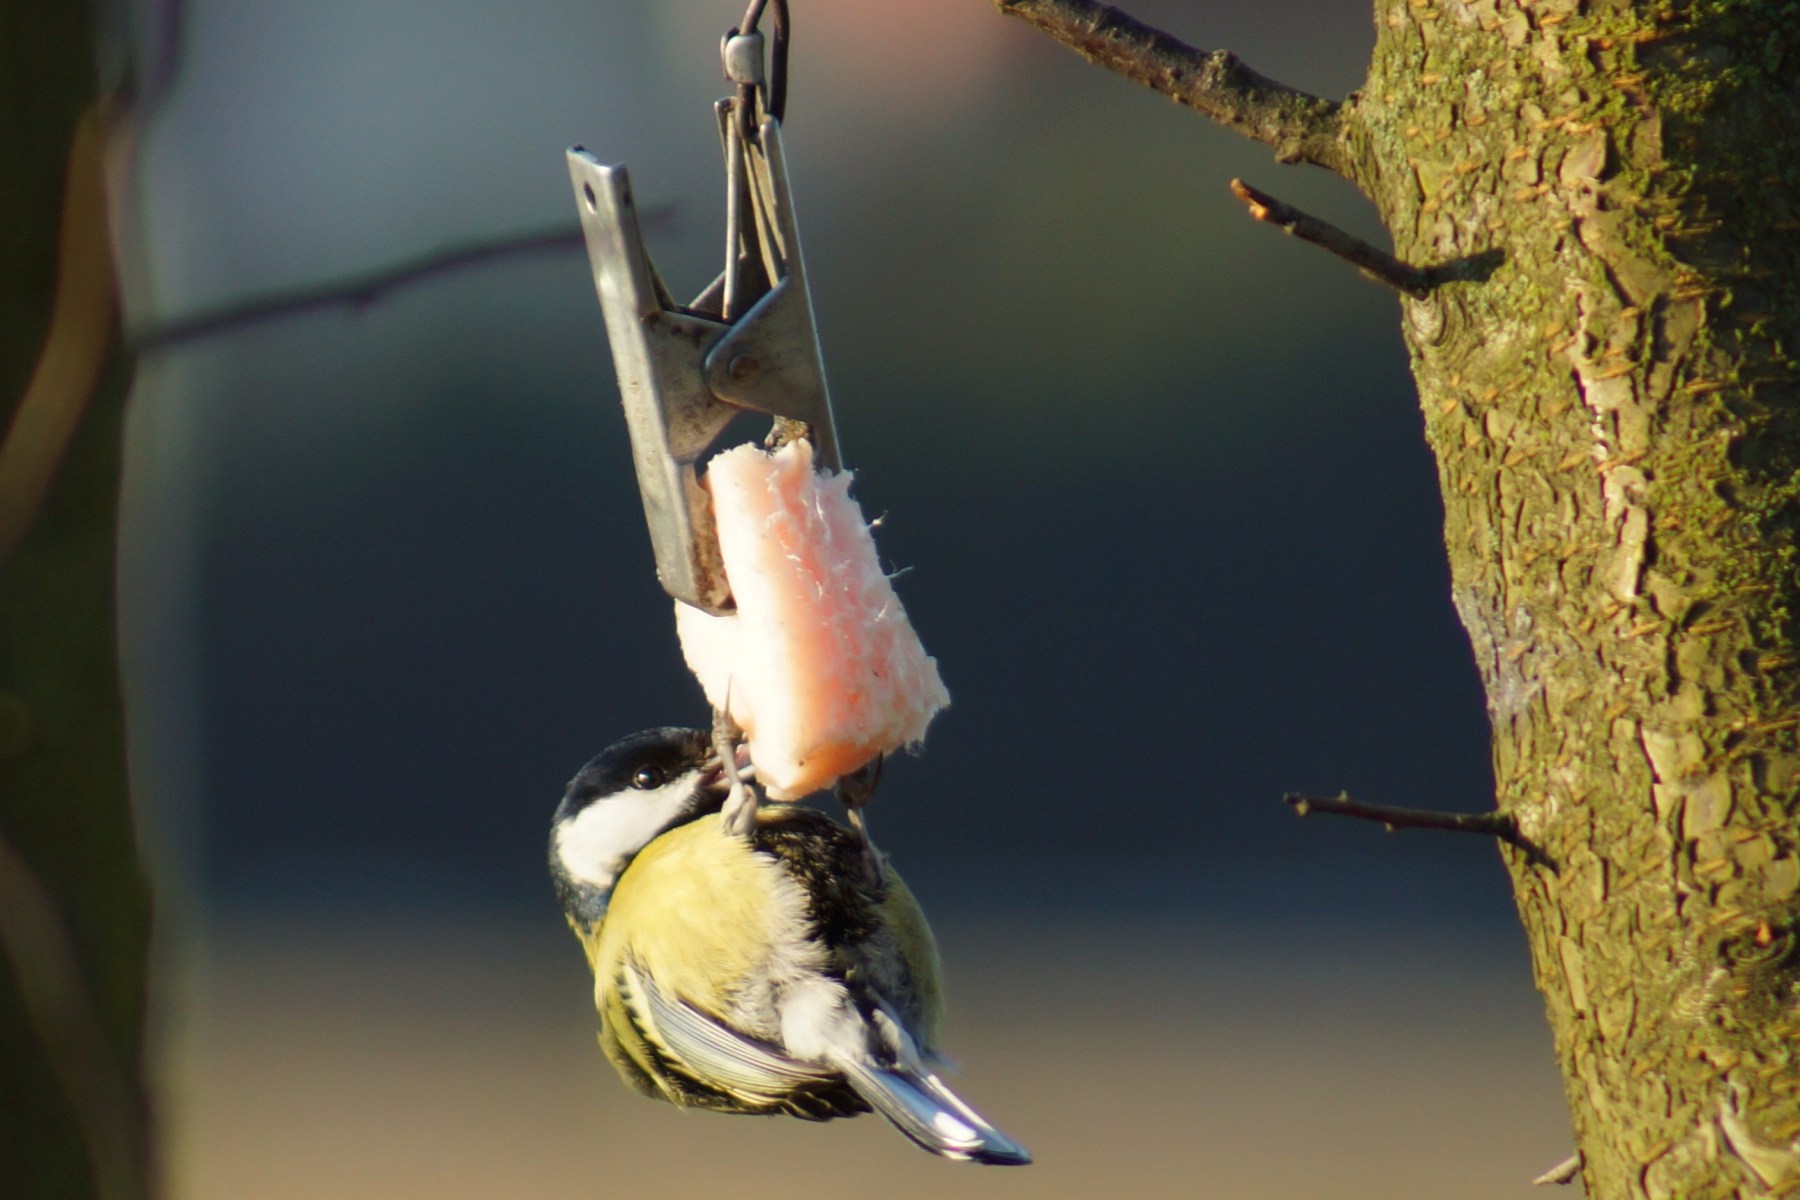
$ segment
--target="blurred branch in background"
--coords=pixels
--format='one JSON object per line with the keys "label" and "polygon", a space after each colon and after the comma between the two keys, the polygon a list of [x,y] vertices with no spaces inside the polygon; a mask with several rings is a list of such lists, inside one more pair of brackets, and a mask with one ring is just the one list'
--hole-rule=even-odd
{"label": "blurred branch in background", "polygon": [[[159,351],[194,340],[309,311],[340,306],[361,308],[374,304],[396,290],[437,279],[467,269],[536,254],[574,251],[584,247],[579,225],[563,224],[448,246],[374,270],[280,290],[227,303],[200,312],[147,325],[129,335],[131,344],[140,353]],[[674,216],[674,206],[666,205],[645,212],[643,222],[652,229],[666,227]]]}
{"label": "blurred branch in background", "polygon": [[211,309],[149,325],[133,332],[130,340],[139,353],[161,350],[200,338],[312,310],[339,306],[364,307],[379,301],[389,292],[460,270],[506,258],[544,252],[573,250],[583,246],[580,227],[570,224],[446,248],[365,273],[298,286],[223,304]]}

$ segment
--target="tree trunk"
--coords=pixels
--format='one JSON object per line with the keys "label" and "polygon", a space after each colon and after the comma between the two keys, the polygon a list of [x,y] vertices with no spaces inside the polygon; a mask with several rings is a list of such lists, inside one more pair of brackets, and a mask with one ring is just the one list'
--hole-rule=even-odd
{"label": "tree trunk", "polygon": [[[1800,564],[1800,143],[1800,4],[1780,0],[1377,0],[1378,43],[1366,87],[1330,112],[1307,115],[1289,93],[1222,55],[1152,41],[1120,13],[1084,0],[999,0],[1070,45],[1278,148],[1284,157],[1338,169],[1376,201],[1401,261],[1436,272],[1424,298],[1403,298],[1403,325],[1444,499],[1455,604],[1472,642],[1488,698],[1499,806],[1556,869],[1504,848],[1563,1070],[1589,1195],[1693,1200],[1788,1193],[1800,1187]],[[1271,134],[1230,105],[1266,84],[1278,102],[1253,107],[1265,122],[1301,114]],[[1231,82],[1209,108],[1205,71]]]}
{"label": "tree trunk", "polygon": [[142,1063],[149,900],[137,858],[124,761],[124,724],[116,665],[114,577],[121,420],[131,367],[121,349],[100,162],[106,123],[96,94],[95,43],[86,5],[55,0],[8,0],[0,6],[0,304],[0,677],[0,1196],[137,1199],[150,1191]]}
{"label": "tree trunk", "polygon": [[1561,868],[1553,874],[1506,852],[1565,1078],[1591,1196],[1744,1197],[1800,1182],[1800,945],[1797,936],[1800,690],[1795,528],[1800,487],[1800,305],[1800,6],[1778,3],[1659,5],[1385,0],[1373,68],[1352,120],[1360,173],[1405,261],[1443,262],[1499,249],[1505,260],[1485,282],[1452,284],[1404,305],[1403,323],[1444,500],[1454,602],[1469,633],[1488,697],[1499,805]]}

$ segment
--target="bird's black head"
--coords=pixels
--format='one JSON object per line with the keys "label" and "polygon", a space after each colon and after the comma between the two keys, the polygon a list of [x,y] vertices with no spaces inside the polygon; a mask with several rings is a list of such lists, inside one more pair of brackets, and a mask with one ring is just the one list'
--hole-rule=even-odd
{"label": "bird's black head", "polygon": [[706,733],[690,728],[666,727],[637,733],[612,745],[586,764],[570,782],[554,817],[549,850],[550,869],[557,893],[572,921],[589,928],[598,922],[619,876],[637,853],[666,830],[721,808],[730,783]]}

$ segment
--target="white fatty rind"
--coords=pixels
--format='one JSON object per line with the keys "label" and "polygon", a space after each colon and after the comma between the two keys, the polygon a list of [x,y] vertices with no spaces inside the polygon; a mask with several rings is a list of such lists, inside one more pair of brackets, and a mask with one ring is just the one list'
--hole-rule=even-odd
{"label": "white fatty rind", "polygon": [[714,707],[726,706],[745,732],[758,777],[773,799],[792,799],[822,787],[880,754],[920,742],[932,717],[950,701],[934,660],[926,654],[877,556],[868,524],[849,492],[851,475],[814,473],[810,444],[799,440],[771,453],[747,444],[715,456],[707,471],[723,563],[736,605],[735,613],[719,618],[677,603],[677,626],[685,657]]}

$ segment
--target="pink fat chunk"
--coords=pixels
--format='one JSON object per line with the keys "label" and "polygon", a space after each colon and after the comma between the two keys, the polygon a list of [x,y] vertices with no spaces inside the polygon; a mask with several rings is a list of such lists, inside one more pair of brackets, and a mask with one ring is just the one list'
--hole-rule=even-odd
{"label": "pink fat chunk", "polygon": [[794,799],[828,785],[882,753],[920,742],[932,717],[950,701],[934,660],[926,654],[878,560],[869,526],[849,492],[851,475],[814,473],[811,444],[799,439],[771,453],[749,444],[717,454],[707,471],[722,558],[736,605],[735,613],[720,618],[677,602],[677,630],[686,660],[713,706],[725,706],[746,733],[752,764],[771,799]]}

